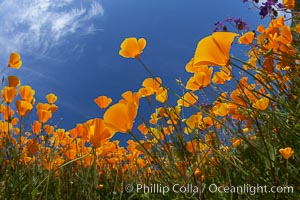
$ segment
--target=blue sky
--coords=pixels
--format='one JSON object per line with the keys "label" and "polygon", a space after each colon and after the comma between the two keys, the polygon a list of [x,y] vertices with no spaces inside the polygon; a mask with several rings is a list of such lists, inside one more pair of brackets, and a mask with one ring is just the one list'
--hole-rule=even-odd
{"label": "blue sky", "polygon": [[3,0],[0,4],[0,19],[3,23],[0,28],[0,66],[6,66],[10,52],[17,51],[22,54],[23,66],[19,71],[13,70],[7,70],[4,75],[18,75],[23,85],[30,84],[36,91],[36,101],[46,101],[44,96],[50,92],[55,93],[58,97],[57,104],[60,108],[55,114],[54,120],[64,119],[59,125],[67,129],[73,128],[76,124],[94,117],[99,117],[101,112],[93,100],[100,95],[106,95],[110,97],[116,102],[120,99],[120,95],[127,90],[138,90],[143,80],[149,76],[135,60],[122,58],[118,55],[119,47],[125,37],[144,37],[147,41],[147,46],[144,51],[142,58],[155,75],[162,77],[164,83],[170,87],[176,87],[175,79],[180,77],[186,81],[188,74],[184,69],[186,64],[193,55],[198,41],[202,38],[212,33],[216,21],[223,20],[228,17],[241,18],[249,23],[251,29],[255,29],[258,24],[262,23],[255,9],[249,10],[249,4],[243,4],[241,0],[218,0],[210,1],[192,0],[186,1],[172,0],[81,0],[20,0],[17,5],[10,0]]}

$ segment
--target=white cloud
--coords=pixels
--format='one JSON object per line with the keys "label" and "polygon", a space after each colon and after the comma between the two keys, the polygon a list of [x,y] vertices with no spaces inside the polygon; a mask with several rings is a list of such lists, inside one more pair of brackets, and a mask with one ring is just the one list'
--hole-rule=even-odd
{"label": "white cloud", "polygon": [[99,16],[102,16],[104,12],[103,7],[97,1],[93,0],[80,1],[76,0],[21,0],[16,3],[15,1],[7,0],[3,0],[0,4],[0,19],[1,23],[0,30],[0,54],[7,56],[10,52],[15,51],[29,52],[37,51],[44,54],[50,48],[58,44],[68,36],[75,34],[88,34],[97,29],[93,23],[92,19]]}

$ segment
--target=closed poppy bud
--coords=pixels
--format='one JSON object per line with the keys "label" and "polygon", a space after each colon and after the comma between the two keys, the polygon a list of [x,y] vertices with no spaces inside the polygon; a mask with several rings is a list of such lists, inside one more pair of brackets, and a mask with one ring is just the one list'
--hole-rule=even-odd
{"label": "closed poppy bud", "polygon": [[283,149],[279,149],[279,151],[283,158],[287,160],[294,154],[294,150],[290,147],[287,147]]}
{"label": "closed poppy bud", "polygon": [[26,85],[25,86],[21,86],[19,89],[20,97],[21,95],[22,100],[25,100],[31,103],[32,99],[33,100],[35,92],[30,86]]}
{"label": "closed poppy bud", "polygon": [[46,98],[49,104],[52,104],[56,102],[57,98],[57,96],[55,94],[51,93],[47,95]]}
{"label": "closed poppy bud", "polygon": [[240,146],[242,143],[242,139],[239,138],[235,140],[232,144],[234,147]]}
{"label": "closed poppy bud", "polygon": [[119,53],[122,57],[129,58],[138,58],[142,52],[146,45],[146,40],[143,38],[141,38],[137,40],[137,38],[131,37],[132,38],[127,38],[123,41],[121,45],[121,49],[119,52]]}
{"label": "closed poppy bud", "polygon": [[32,132],[36,135],[40,133],[41,131],[42,124],[38,121],[35,120],[33,125],[32,126]]}
{"label": "closed poppy bud", "polygon": [[20,81],[17,76],[8,76],[8,86],[11,87],[16,87],[20,85]]}
{"label": "closed poppy bud", "polygon": [[11,103],[15,97],[17,93],[17,91],[15,87],[11,87],[5,86],[2,91],[2,95],[4,100],[7,104]]}
{"label": "closed poppy bud", "polygon": [[52,116],[51,112],[47,110],[38,110],[37,113],[38,118],[41,123],[44,123],[48,121]]}
{"label": "closed poppy bud", "polygon": [[18,53],[14,52],[15,53],[11,53],[8,65],[8,67],[18,69],[21,67],[22,63],[20,55]]}
{"label": "closed poppy bud", "polygon": [[95,97],[94,101],[101,109],[105,109],[112,101],[112,99],[106,96],[100,96],[96,98]]}
{"label": "closed poppy bud", "polygon": [[20,116],[24,116],[26,115],[28,111],[32,110],[33,107],[32,104],[26,101],[22,100],[18,100],[17,99],[16,104],[17,111]]}

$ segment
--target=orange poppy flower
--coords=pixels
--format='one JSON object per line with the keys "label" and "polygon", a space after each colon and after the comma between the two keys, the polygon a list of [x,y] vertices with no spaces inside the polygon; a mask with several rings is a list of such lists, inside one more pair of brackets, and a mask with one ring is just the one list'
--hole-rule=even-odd
{"label": "orange poppy flower", "polygon": [[166,102],[168,98],[168,94],[166,89],[162,87],[161,87],[157,90],[156,95],[156,100],[162,103]]}
{"label": "orange poppy flower", "polygon": [[155,79],[153,78],[148,78],[143,81],[142,86],[146,88],[152,88],[154,92],[158,92],[157,91],[160,87],[162,83],[162,82],[161,78],[157,77]]}
{"label": "orange poppy flower", "polygon": [[95,97],[94,102],[103,110],[109,106],[109,105],[112,101],[112,99],[106,96],[100,96],[96,98]]}
{"label": "orange poppy flower", "polygon": [[101,146],[109,140],[112,136],[111,134],[105,125],[104,121],[102,119],[96,118],[91,120],[90,120],[83,124],[83,126],[85,130],[88,134],[88,138],[90,143],[96,148],[100,147]]}
{"label": "orange poppy flower", "polygon": [[285,8],[292,9],[295,7],[295,0],[283,0],[283,4]]}
{"label": "orange poppy flower", "polygon": [[197,66],[194,65],[194,58],[193,58],[187,63],[185,68],[187,72],[194,73],[197,71]]}
{"label": "orange poppy flower", "polygon": [[22,63],[21,58],[19,53],[14,52],[12,53],[11,53],[8,65],[8,67],[18,69],[21,67]]}
{"label": "orange poppy flower", "polygon": [[31,126],[32,128],[32,132],[36,135],[40,133],[41,131],[41,129],[42,125],[39,121],[35,120],[33,125]]}
{"label": "orange poppy flower", "polygon": [[53,104],[54,103],[57,101],[57,96],[55,94],[51,93],[47,95],[46,94],[46,98],[49,104]]}
{"label": "orange poppy flower", "polygon": [[241,145],[243,141],[241,138],[239,138],[235,140],[232,142],[232,144],[235,148],[236,147]]}
{"label": "orange poppy flower", "polygon": [[20,85],[20,81],[17,76],[8,76],[8,86],[11,87],[16,87]]}
{"label": "orange poppy flower", "polygon": [[144,88],[139,89],[138,94],[142,97],[147,97],[152,95],[153,93],[154,95],[154,90],[152,88],[148,87]]}
{"label": "orange poppy flower", "polygon": [[277,41],[284,45],[291,44],[293,40],[293,37],[289,26],[285,26],[281,27],[281,34],[277,39]]}
{"label": "orange poppy flower", "polygon": [[294,154],[294,150],[290,147],[287,147],[283,149],[279,149],[279,151],[283,158],[287,160]]}
{"label": "orange poppy flower", "polygon": [[123,99],[122,98],[119,102],[125,103],[128,102],[133,102],[131,101],[138,103],[139,101],[139,95],[138,93],[134,93],[131,91],[127,91],[121,94],[121,95]]}
{"label": "orange poppy flower", "polygon": [[18,124],[19,120],[19,119],[15,117],[15,118],[12,119],[11,122],[12,125],[15,126]]}
{"label": "orange poppy flower", "polygon": [[40,148],[39,143],[37,139],[32,139],[34,140],[29,140],[27,144],[27,148],[30,153],[33,154],[36,152],[38,152]]}
{"label": "orange poppy flower", "polygon": [[197,46],[194,57],[194,64],[201,65],[223,66],[227,65],[229,61],[229,53],[231,45],[234,39],[238,34],[230,32],[215,32],[215,33],[200,40]]}
{"label": "orange poppy flower", "polygon": [[251,44],[255,36],[254,32],[250,31],[244,34],[245,35],[240,36],[238,40],[240,44],[247,44],[247,45]]}
{"label": "orange poppy flower", "polygon": [[58,110],[58,106],[54,104],[52,104],[51,103],[50,108],[49,110],[53,113]]}
{"label": "orange poppy flower", "polygon": [[30,87],[32,86],[24,85],[26,86],[21,86],[19,89],[20,97],[21,95],[22,100],[25,100],[29,102],[33,102],[32,101],[34,97],[35,91]]}
{"label": "orange poppy flower", "polygon": [[2,91],[2,95],[4,100],[7,104],[11,103],[15,97],[17,93],[17,91],[15,87],[11,87],[5,86]]}
{"label": "orange poppy flower", "polygon": [[140,132],[144,135],[146,135],[148,133],[148,129],[146,125],[143,123],[141,124],[137,127]]}
{"label": "orange poppy flower", "polygon": [[3,116],[5,121],[7,121],[11,119],[14,114],[15,113],[13,109],[11,109],[8,105],[6,106],[1,107],[1,112]]}
{"label": "orange poppy flower", "polygon": [[253,107],[258,109],[261,110],[266,110],[269,104],[269,98],[264,97],[258,100],[252,104]]}
{"label": "orange poppy flower", "polygon": [[230,96],[233,101],[237,104],[240,104],[242,106],[246,106],[247,104],[244,99],[243,94],[242,96],[241,90],[237,89],[236,89],[232,91]]}
{"label": "orange poppy flower", "polygon": [[82,141],[86,141],[88,139],[88,135],[83,126],[83,124],[77,124],[75,128],[70,132],[72,137],[75,138],[79,136],[80,136],[80,137]]}
{"label": "orange poppy flower", "polygon": [[224,84],[227,82],[225,81],[230,81],[232,79],[231,66],[223,66],[221,70],[222,71],[216,72],[214,73],[213,80],[212,78],[213,83],[218,84]]}
{"label": "orange poppy flower", "polygon": [[47,124],[44,126],[45,131],[47,135],[52,134],[54,131],[54,127]]}
{"label": "orange poppy flower", "polygon": [[39,103],[41,102],[37,103],[36,108],[38,110],[48,110],[46,111],[50,110],[51,106],[50,104],[46,103]]}
{"label": "orange poppy flower", "polygon": [[141,38],[137,40],[137,38],[132,37],[130,38],[126,38],[121,44],[121,49],[119,52],[119,53],[122,57],[129,58],[139,58],[139,57],[146,45],[146,40],[143,38]]}
{"label": "orange poppy flower", "polygon": [[41,110],[41,109],[37,111],[37,115],[40,122],[43,123],[47,122],[52,116],[52,113],[50,111],[46,110]]}
{"label": "orange poppy flower", "polygon": [[275,56],[271,55],[267,57],[266,57],[264,61],[263,62],[263,66],[262,66],[266,73],[267,72],[268,74],[272,74],[274,71],[274,57]]}
{"label": "orange poppy flower", "polygon": [[188,89],[194,91],[201,89],[209,85],[210,85],[213,68],[208,68],[208,66],[204,65],[198,67],[196,72],[195,72],[194,76],[189,79],[186,85],[186,89]]}
{"label": "orange poppy flower", "polygon": [[76,150],[72,149],[70,149],[66,151],[65,156],[66,156],[68,160],[72,160],[76,158]]}
{"label": "orange poppy flower", "polygon": [[152,113],[150,116],[150,118],[149,123],[152,124],[157,124],[158,120],[160,119],[157,115],[156,113]]}
{"label": "orange poppy flower", "polygon": [[216,115],[223,117],[227,115],[228,113],[228,107],[227,103],[221,103],[216,105],[215,104],[213,111]]}
{"label": "orange poppy flower", "polygon": [[202,112],[199,112],[195,114],[190,116],[185,122],[187,126],[184,130],[184,133],[188,134],[196,128],[200,128],[204,127],[203,121]]}
{"label": "orange poppy flower", "polygon": [[196,103],[198,100],[198,96],[191,92],[186,92],[188,93],[185,93],[183,97],[177,101],[177,105],[187,107],[189,107]]}
{"label": "orange poppy flower", "polygon": [[137,114],[138,104],[137,104],[133,101],[127,102],[125,103],[122,101],[116,104],[115,104],[110,107],[106,111],[104,115],[104,119],[105,123],[109,129],[113,132],[118,132],[127,133],[131,131],[134,121],[135,118]]}
{"label": "orange poppy flower", "polygon": [[20,116],[24,116],[26,115],[28,111],[32,110],[33,107],[32,104],[26,101],[22,100],[18,100],[17,99],[16,104],[17,111]]}

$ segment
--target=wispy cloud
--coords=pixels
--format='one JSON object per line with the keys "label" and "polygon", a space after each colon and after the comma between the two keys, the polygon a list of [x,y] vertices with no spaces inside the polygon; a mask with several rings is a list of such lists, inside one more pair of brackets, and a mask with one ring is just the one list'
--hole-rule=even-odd
{"label": "wispy cloud", "polygon": [[12,51],[19,51],[26,52],[37,51],[41,53],[47,52],[50,48],[59,44],[69,36],[73,34],[90,34],[97,30],[98,30],[93,23],[92,19],[103,15],[104,13],[103,7],[95,0],[84,1],[74,0],[21,0],[16,3],[15,1],[7,0],[3,0],[0,4],[0,19],[1,23],[0,30],[0,54],[7,56]]}

